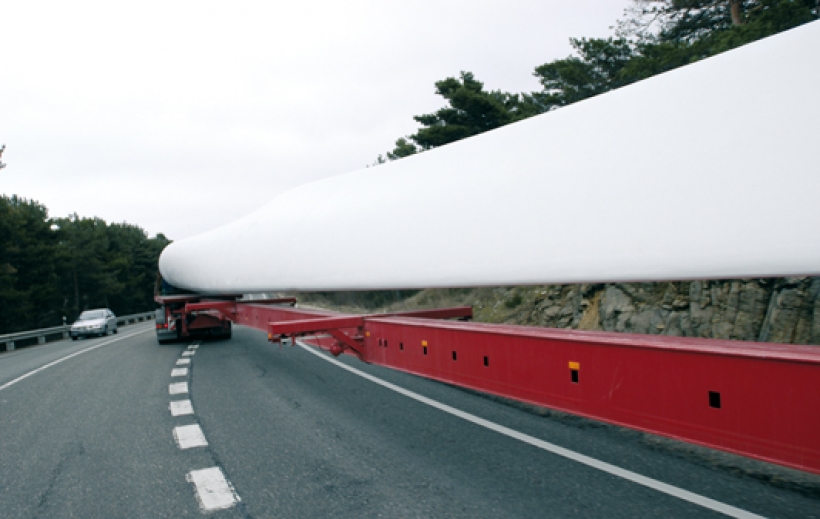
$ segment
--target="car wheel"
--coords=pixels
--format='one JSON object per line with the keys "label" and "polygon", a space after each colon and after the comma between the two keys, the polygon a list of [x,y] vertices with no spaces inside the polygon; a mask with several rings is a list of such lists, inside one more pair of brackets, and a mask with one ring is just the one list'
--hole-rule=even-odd
{"label": "car wheel", "polygon": [[71,339],[75,341],[78,340],[78,336],[72,336]]}
{"label": "car wheel", "polygon": [[113,334],[117,334],[118,332],[118,328],[116,328],[113,330]]}

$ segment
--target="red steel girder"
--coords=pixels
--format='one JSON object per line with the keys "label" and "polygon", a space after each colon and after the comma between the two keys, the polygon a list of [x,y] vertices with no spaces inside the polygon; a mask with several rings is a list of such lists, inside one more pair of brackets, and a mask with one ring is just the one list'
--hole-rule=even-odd
{"label": "red steel girder", "polygon": [[224,316],[231,320],[236,313],[236,302],[232,301],[204,301],[206,302],[192,303],[186,303],[185,308],[185,313],[190,313],[194,311],[198,311],[215,310],[220,312]]}
{"label": "red steel girder", "polygon": [[[270,340],[275,342],[276,338],[284,336],[293,336],[326,332],[339,342],[331,347],[330,351],[334,356],[338,356],[346,349],[352,350],[361,360],[365,359],[363,344],[362,330],[364,325],[364,318],[360,316],[341,316],[337,317],[331,317],[295,320],[280,322],[268,322],[268,336]],[[348,336],[342,329],[355,329],[358,334],[354,337]]]}
{"label": "red steel girder", "polygon": [[307,341],[336,354],[349,350],[364,361],[456,385],[673,438],[820,474],[820,394],[816,390],[820,372],[820,347],[554,329],[437,320],[470,316],[469,307],[359,316],[248,301],[221,301],[210,299],[188,305],[185,309],[222,310],[232,321],[277,335],[316,335]]}
{"label": "red steel girder", "polygon": [[257,299],[245,301],[237,301],[241,303],[258,304],[262,304],[266,305],[271,304],[289,304],[290,306],[294,306],[298,300],[294,297],[286,297],[282,298]]}
{"label": "red steel girder", "polygon": [[436,320],[470,317],[469,307],[359,316],[248,301],[221,301],[208,298],[200,303],[189,302],[185,310],[219,310],[232,321],[279,336],[316,335],[307,341],[336,354],[348,350],[366,362],[489,393],[796,468],[820,475],[820,394],[816,390],[820,372],[820,347],[554,329]]}
{"label": "red steel girder", "polygon": [[[226,318],[233,320],[237,313],[237,304],[245,304],[246,302],[242,301],[219,301],[207,300],[202,302],[194,302],[185,304],[185,312],[189,313],[193,311],[212,310],[220,311]],[[292,297],[276,298],[248,301],[247,302],[255,305],[275,305],[288,304],[291,306],[295,305],[296,299]]]}
{"label": "red steel girder", "polygon": [[411,317],[435,319],[445,319],[456,318],[461,319],[473,317],[473,311],[471,306],[463,306],[461,307],[442,308],[434,309],[420,310],[388,313],[384,314],[372,314],[365,317]]}
{"label": "red steel girder", "polygon": [[342,316],[340,317],[333,317],[309,319],[275,322],[268,322],[268,333],[272,336],[289,336],[307,334],[311,334],[344,328],[361,328],[364,324],[364,318],[361,316]]}
{"label": "red steel girder", "polygon": [[204,300],[223,301],[234,301],[239,299],[243,296],[239,294],[218,294],[213,295],[203,294],[197,294],[186,294],[164,295],[155,294],[154,299],[158,304],[163,305],[186,302],[196,302]]}

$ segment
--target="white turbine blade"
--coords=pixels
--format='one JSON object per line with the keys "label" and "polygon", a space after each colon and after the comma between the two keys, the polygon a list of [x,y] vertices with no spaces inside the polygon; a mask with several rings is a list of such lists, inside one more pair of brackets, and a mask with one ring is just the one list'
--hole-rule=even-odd
{"label": "white turbine blade", "polygon": [[638,83],[531,119],[395,162],[304,185],[274,199],[269,205],[231,224],[169,246],[161,256],[161,273],[173,285],[194,290],[232,293],[284,290],[335,290],[777,276],[820,275],[820,70],[816,52],[820,47],[820,22],[816,22]]}

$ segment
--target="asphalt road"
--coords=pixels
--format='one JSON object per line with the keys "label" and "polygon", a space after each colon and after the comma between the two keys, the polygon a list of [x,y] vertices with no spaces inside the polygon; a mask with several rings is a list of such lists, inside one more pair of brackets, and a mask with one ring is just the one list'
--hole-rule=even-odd
{"label": "asphalt road", "polygon": [[[745,511],[767,517],[820,517],[820,478],[808,477],[797,484],[716,463],[622,429],[558,415],[542,416],[456,388],[341,357],[342,363],[361,372],[353,373],[299,346],[281,348],[268,344],[263,333],[237,326],[232,341],[157,345],[150,324],[122,327],[119,335],[90,340],[57,342],[0,355],[0,518],[227,517],[260,518],[343,517],[723,517],[712,505],[736,507],[729,512],[741,517]],[[669,485],[667,493],[526,443],[521,438],[544,441]],[[360,376],[362,372],[431,400],[425,403]],[[441,409],[442,404],[467,415],[458,416]],[[696,495],[694,503],[675,494]],[[471,415],[488,422],[466,421]],[[500,434],[498,425],[515,434]]]}

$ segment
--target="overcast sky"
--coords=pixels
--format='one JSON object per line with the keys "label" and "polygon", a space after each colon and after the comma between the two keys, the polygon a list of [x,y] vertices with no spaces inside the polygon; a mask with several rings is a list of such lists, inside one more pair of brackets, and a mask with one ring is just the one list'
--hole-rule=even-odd
{"label": "overcast sky", "polygon": [[569,37],[607,37],[629,0],[451,0],[247,1],[219,2],[195,1],[85,2],[8,0],[0,13],[0,144],[7,144],[0,173],[0,192],[36,200],[47,206],[52,217],[77,215],[140,225],[151,235],[161,232],[178,240],[239,218],[296,185],[362,168],[418,127],[411,116],[434,111],[443,105],[433,83],[464,70],[473,72],[486,88],[515,92],[540,90],[532,71],[537,65],[570,55]]}

